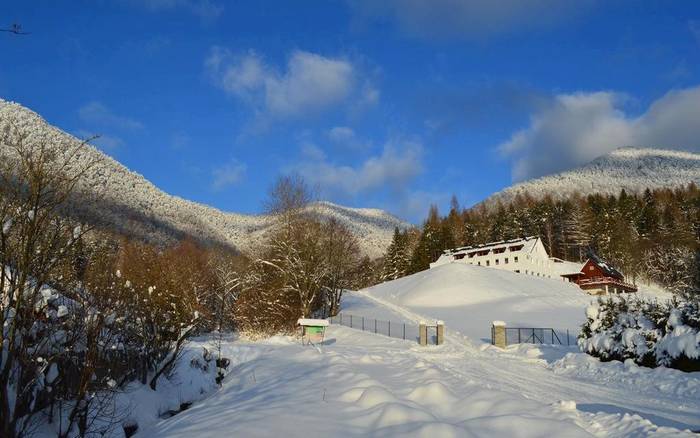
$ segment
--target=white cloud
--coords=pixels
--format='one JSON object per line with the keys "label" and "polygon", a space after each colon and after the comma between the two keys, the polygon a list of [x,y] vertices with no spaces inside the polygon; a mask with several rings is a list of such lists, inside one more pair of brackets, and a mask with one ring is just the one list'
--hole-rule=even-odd
{"label": "white cloud", "polygon": [[222,14],[224,9],[222,5],[216,2],[209,0],[140,0],[135,3],[140,3],[150,10],[158,12],[163,10],[182,9],[186,10],[204,20],[213,20],[217,18]]}
{"label": "white cloud", "polygon": [[691,33],[695,39],[698,44],[700,44],[700,20],[691,20],[688,22],[688,26]]}
{"label": "white cloud", "polygon": [[335,126],[328,131],[327,135],[330,142],[343,148],[355,151],[360,151],[365,150],[371,146],[371,142],[359,138],[353,129],[345,126]]}
{"label": "white cloud", "polygon": [[[213,47],[205,61],[205,67],[217,85],[231,95],[251,105],[260,113],[279,118],[292,118],[315,114],[347,102],[352,95],[360,93],[367,94],[366,86],[358,87],[359,71],[350,61],[340,58],[330,58],[304,51],[295,51],[291,53],[284,71],[280,71],[273,66],[267,64],[262,57],[252,51],[238,57],[225,48]],[[378,91],[374,91],[375,100],[378,99]]]}
{"label": "white cloud", "polygon": [[321,190],[330,194],[337,194],[347,196],[353,196],[372,191],[389,189],[397,191],[404,190],[407,185],[423,172],[423,148],[421,144],[416,142],[405,141],[387,143],[384,147],[381,155],[373,156],[368,158],[358,166],[338,165],[327,161],[325,157],[321,160],[314,160],[299,164],[295,169],[311,183],[318,186]]}
{"label": "white cloud", "polygon": [[128,117],[118,115],[113,112],[103,104],[97,101],[91,101],[83,106],[78,110],[78,114],[81,120],[85,122],[100,125],[106,127],[129,130],[135,130],[143,128],[143,124],[138,121]]}
{"label": "white cloud", "polygon": [[212,186],[215,190],[220,190],[238,184],[245,177],[247,170],[247,166],[234,159],[227,163],[226,163],[219,167],[212,169],[212,175],[213,179]]}
{"label": "white cloud", "polygon": [[510,139],[499,146],[499,152],[513,160],[513,179],[517,181],[562,171],[585,163],[603,154],[623,146],[652,147],[700,151],[700,124],[697,119],[700,112],[700,86],[692,88],[671,91],[651,104],[643,114],[633,117],[623,111],[624,96],[609,92],[563,94],[555,97],[550,106],[531,117],[530,126],[513,134]]}
{"label": "white cloud", "polygon": [[580,13],[587,11],[596,0],[503,0],[495,1],[473,0],[387,0],[383,1],[365,0],[349,0],[352,8],[359,19],[378,19],[383,25],[387,17],[405,33],[419,37],[436,38],[449,38],[454,37],[476,39],[529,30],[536,30],[566,21]]}
{"label": "white cloud", "polygon": [[307,159],[315,161],[322,161],[326,159],[326,155],[324,151],[319,147],[315,144],[309,141],[303,141],[301,147],[301,152],[303,156]]}

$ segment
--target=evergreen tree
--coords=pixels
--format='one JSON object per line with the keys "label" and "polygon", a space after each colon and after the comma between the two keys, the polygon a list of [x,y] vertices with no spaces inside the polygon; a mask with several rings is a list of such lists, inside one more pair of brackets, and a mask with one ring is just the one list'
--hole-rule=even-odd
{"label": "evergreen tree", "polygon": [[381,281],[387,281],[399,278],[407,274],[410,262],[409,240],[407,231],[401,231],[397,228],[395,228],[393,237],[384,259],[384,264],[381,277]]}
{"label": "evergreen tree", "polygon": [[445,229],[442,225],[436,205],[432,205],[429,212],[429,216],[423,227],[423,230],[420,236],[417,244],[413,252],[409,272],[413,273],[428,269],[430,263],[435,261],[443,251],[443,241],[445,237]]}

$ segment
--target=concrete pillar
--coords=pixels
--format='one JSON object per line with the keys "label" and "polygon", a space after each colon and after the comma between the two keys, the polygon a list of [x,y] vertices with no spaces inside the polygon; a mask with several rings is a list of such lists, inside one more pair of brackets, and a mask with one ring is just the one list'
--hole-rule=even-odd
{"label": "concrete pillar", "polygon": [[437,324],[437,345],[442,345],[444,342],[444,322],[442,321],[438,321]]}
{"label": "concrete pillar", "polygon": [[428,345],[427,344],[427,326],[425,322],[421,321],[419,324],[419,345],[424,346]]}
{"label": "concrete pillar", "polygon": [[506,323],[502,321],[493,321],[492,325],[493,335],[493,339],[494,345],[500,348],[505,348],[507,344],[506,343]]}

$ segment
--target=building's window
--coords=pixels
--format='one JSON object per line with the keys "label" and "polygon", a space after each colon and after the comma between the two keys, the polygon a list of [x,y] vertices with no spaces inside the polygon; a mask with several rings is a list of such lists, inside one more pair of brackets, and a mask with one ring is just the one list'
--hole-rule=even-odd
{"label": "building's window", "polygon": [[498,265],[499,265],[499,259],[495,259],[495,264]]}
{"label": "building's window", "polygon": [[518,263],[519,258],[517,257],[519,256],[515,256],[514,259],[514,263]]}
{"label": "building's window", "polygon": [[592,264],[590,267],[589,265],[589,270],[592,271],[594,270],[594,266]]}
{"label": "building's window", "polygon": [[488,259],[486,262],[486,266],[490,266],[490,262]]}
{"label": "building's window", "polygon": [[508,264],[509,263],[509,259],[506,257],[504,260],[504,264]]}
{"label": "building's window", "polygon": [[516,270],[513,272],[517,273],[520,273],[520,270]]}
{"label": "building's window", "polygon": [[478,263],[478,266],[481,266],[481,261],[476,262]]}

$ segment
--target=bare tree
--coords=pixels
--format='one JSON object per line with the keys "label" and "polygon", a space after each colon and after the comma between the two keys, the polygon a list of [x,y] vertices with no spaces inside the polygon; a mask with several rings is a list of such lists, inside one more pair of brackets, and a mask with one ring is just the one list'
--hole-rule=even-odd
{"label": "bare tree", "polygon": [[325,317],[339,313],[343,290],[348,289],[354,281],[354,277],[358,274],[356,269],[360,262],[360,253],[357,241],[353,234],[344,226],[336,220],[332,219],[323,225],[321,235],[322,245],[326,263],[326,275],[323,287],[323,312]]}
{"label": "bare tree", "polygon": [[0,28],[0,32],[5,32],[20,35],[29,35],[30,33],[22,30],[22,26],[21,25],[17,23],[13,23],[9,28]]}
{"label": "bare tree", "polygon": [[265,211],[270,214],[277,215],[284,215],[290,213],[298,213],[311,203],[314,199],[314,193],[312,189],[306,182],[303,177],[298,174],[292,174],[280,176],[271,187],[268,194],[268,199],[265,204]]}
{"label": "bare tree", "polygon": [[73,143],[62,145],[37,144],[31,140],[31,132],[25,132],[11,121],[0,126],[0,276],[0,344],[2,348],[2,358],[0,362],[0,435],[8,437],[23,436],[28,433],[32,424],[32,417],[44,407],[38,394],[45,387],[46,375],[65,352],[63,345],[66,340],[56,336],[64,322],[65,311],[51,304],[52,293],[46,286],[57,283],[61,262],[73,254],[88,228],[79,224],[66,207],[80,180],[95,162],[83,162],[78,166],[73,159],[85,149],[87,143]]}

